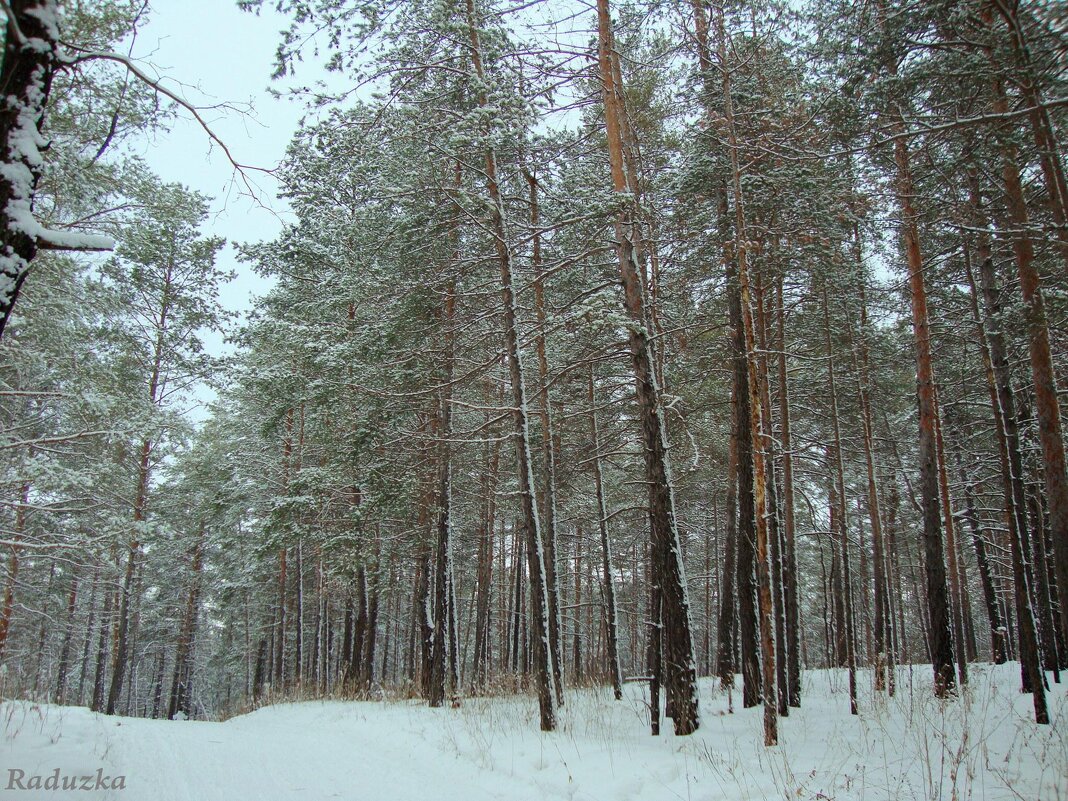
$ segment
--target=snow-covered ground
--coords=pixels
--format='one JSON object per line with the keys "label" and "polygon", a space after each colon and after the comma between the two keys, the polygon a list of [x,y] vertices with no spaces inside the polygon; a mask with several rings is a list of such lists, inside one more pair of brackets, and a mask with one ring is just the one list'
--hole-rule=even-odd
{"label": "snow-covered ground", "polygon": [[[1017,693],[1018,667],[972,667],[972,683],[964,697],[942,705],[930,697],[930,668],[901,669],[897,698],[872,703],[868,673],[861,672],[861,716],[849,716],[844,672],[816,671],[806,673],[803,707],[781,722],[779,747],[764,748],[759,708],[726,714],[727,702],[711,680],[702,680],[702,727],[694,737],[649,736],[639,686],[629,685],[622,703],[603,690],[569,690],[560,731],[546,736],[538,731],[535,702],[529,697],[466,699],[460,708],[430,709],[418,702],[307,702],[272,706],[223,722],[175,722],[106,717],[77,708],[10,702],[0,705],[0,800],[115,799],[122,801],[300,801],[450,801],[572,799],[576,801],[802,799],[1013,799],[1031,801],[1068,800],[1068,739],[1064,684],[1050,693],[1053,726],[1031,724],[1029,697]],[[92,776],[93,790],[29,790],[31,776],[52,777],[58,767],[60,776]],[[96,780],[106,784],[124,776],[124,789],[103,790]],[[24,791],[11,783],[20,770]]]}

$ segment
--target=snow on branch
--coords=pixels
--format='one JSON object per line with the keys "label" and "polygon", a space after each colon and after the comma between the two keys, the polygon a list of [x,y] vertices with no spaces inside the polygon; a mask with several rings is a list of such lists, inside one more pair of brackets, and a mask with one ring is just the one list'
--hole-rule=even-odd
{"label": "snow on branch", "polygon": [[87,252],[104,252],[114,250],[115,242],[111,237],[72,231],[41,228],[37,235],[37,245],[39,249],[46,250],[76,251]]}

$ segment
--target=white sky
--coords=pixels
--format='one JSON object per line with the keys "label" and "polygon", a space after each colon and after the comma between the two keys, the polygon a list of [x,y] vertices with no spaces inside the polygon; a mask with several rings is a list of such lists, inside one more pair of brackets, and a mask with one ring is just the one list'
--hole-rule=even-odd
{"label": "white sky", "polygon": [[[267,4],[259,15],[239,11],[234,0],[154,0],[149,23],[141,30],[132,55],[150,64],[192,103],[204,105],[228,102],[253,106],[250,118],[227,110],[209,111],[204,116],[240,163],[269,168],[277,166],[303,112],[296,102],[269,96],[274,55],[285,20]],[[250,178],[258,184],[260,201],[272,210],[267,210],[243,195],[247,191],[220,149],[213,146],[203,129],[183,111],[171,131],[148,139],[135,148],[166,181],[178,181],[216,199],[205,232],[227,238],[228,244],[219,261],[220,267],[236,269],[239,276],[224,289],[221,300],[228,309],[242,311],[249,309],[253,297],[271,286],[246,265],[239,263],[232,243],[271,239],[279,232],[286,205],[275,197],[278,187],[271,176],[250,172]],[[225,349],[218,338],[207,343],[214,353]]]}

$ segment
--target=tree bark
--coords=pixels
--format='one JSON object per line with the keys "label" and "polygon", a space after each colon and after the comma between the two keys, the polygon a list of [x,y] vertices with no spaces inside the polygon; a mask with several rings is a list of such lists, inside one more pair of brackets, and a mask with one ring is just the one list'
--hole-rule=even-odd
{"label": "tree bark", "polygon": [[603,612],[607,636],[607,646],[610,677],[615,699],[622,700],[622,674],[618,646],[618,614],[613,577],[613,564],[608,525],[608,514],[604,491],[600,449],[600,441],[597,417],[597,399],[595,389],[594,368],[591,360],[588,369],[588,400],[590,411],[590,423],[593,457],[592,461],[601,549],[603,593]]}
{"label": "tree bark", "polygon": [[[991,369],[988,375],[992,393],[992,403],[998,444],[1006,522],[1008,527],[1014,586],[1014,607],[1018,632],[1022,684],[1025,691],[1032,691],[1037,723],[1049,723],[1049,717],[1039,657],[1038,633],[1032,600],[1030,565],[1026,560],[1028,523],[1026,517],[1026,503],[1022,478],[1023,466],[1007,353],[1000,325],[1000,293],[997,283],[988,239],[980,237],[977,256],[980,266],[980,279],[986,316],[984,331],[990,354]],[[973,178],[972,189],[972,207],[979,213],[977,186]]]}
{"label": "tree bark", "polygon": [[6,162],[7,168],[0,177],[0,253],[4,254],[0,259],[0,338],[2,338],[19,293],[38,250],[38,232],[33,230],[32,213],[35,192],[44,167],[37,145],[33,143],[41,134],[53,76],[58,62],[58,2],[54,0],[12,0],[4,6],[7,14],[3,61],[0,71],[0,82],[7,100],[0,111],[0,161]]}
{"label": "tree bark", "polygon": [[789,706],[799,707],[801,698],[800,613],[798,594],[794,501],[792,437],[785,335],[785,314],[783,294],[783,279],[781,275],[777,281],[777,321],[778,357],[781,455],[783,480],[782,487],[782,506],[784,553],[783,567],[786,637],[785,645],[788,677],[787,698]]}
{"label": "tree bark", "polygon": [[429,704],[432,708],[443,705],[447,691],[456,692],[455,682],[447,688],[447,664],[452,662],[457,645],[455,638],[455,600],[452,596],[453,579],[452,526],[451,418],[454,346],[455,280],[450,279],[446,288],[441,318],[444,337],[443,374],[439,405],[441,443],[438,450],[439,472],[437,536],[434,590],[434,627]]}
{"label": "tree bark", "polygon": [[192,669],[191,660],[194,649],[197,620],[199,616],[204,554],[206,544],[205,527],[201,522],[192,553],[192,577],[176,649],[174,671],[167,713],[167,719],[174,719],[179,712],[189,718],[191,711],[191,689]]}
{"label": "tree bark", "polygon": [[559,604],[560,589],[557,573],[556,449],[554,445],[554,425],[549,388],[549,374],[546,347],[545,277],[542,265],[539,208],[537,191],[538,182],[533,172],[527,172],[530,204],[530,222],[532,233],[532,247],[531,262],[534,274],[534,298],[537,327],[535,346],[538,364],[540,415],[542,430],[543,485],[545,513],[545,527],[544,534],[546,575],[548,592],[550,652],[558,705],[564,704],[560,609]]}
{"label": "tree bark", "polygon": [[[930,328],[917,213],[913,205],[914,189],[907,143],[903,136],[895,139],[894,150],[897,173],[897,195],[904,232],[904,242],[912,309],[912,320],[917,366],[917,394],[919,425],[919,440],[918,447],[929,628],[935,695],[942,698],[953,691],[955,683],[944,545],[942,536],[936,440],[936,421],[938,413],[934,392],[934,374],[931,355]],[[895,124],[898,130],[904,130],[904,122],[896,111]]]}
{"label": "tree bark", "polygon": [[57,664],[56,689],[53,698],[55,704],[64,704],[66,700],[67,685],[71,646],[74,632],[74,621],[77,607],[78,589],[79,580],[77,572],[72,572],[67,604],[67,615],[64,627],[64,633]]}
{"label": "tree bark", "polygon": [[[1002,172],[1009,222],[1013,230],[1012,243],[1029,334],[1028,341],[1032,381],[1034,386],[1035,410],[1042,453],[1046,500],[1049,512],[1049,527],[1054,548],[1058,598],[1059,597],[1061,638],[1068,639],[1068,486],[1064,442],[1043,292],[1040,277],[1034,261],[1034,245],[1027,232],[1030,222],[1022,187],[1015,146],[1006,141],[1002,146]],[[1008,105],[1001,86],[996,84],[994,108],[995,113],[1007,111]]]}
{"label": "tree bark", "polygon": [[[825,283],[822,288],[824,341],[826,352],[828,376],[828,390],[833,434],[834,474],[834,495],[831,502],[837,501],[837,543],[841,556],[842,585],[840,602],[844,627],[845,660],[848,671],[850,710],[852,715],[858,715],[857,695],[855,622],[852,603],[852,586],[848,542],[847,508],[844,479],[844,469],[841,450],[842,444],[838,408],[836,382],[831,337],[829,308],[827,288]],[[832,524],[832,542],[835,533]]]}
{"label": "tree bark", "polygon": [[[523,365],[517,329],[516,302],[512,277],[512,257],[504,220],[504,208],[498,183],[496,152],[488,143],[484,149],[484,172],[489,200],[491,229],[497,254],[501,277],[501,290],[504,309],[504,336],[513,394],[520,504],[524,537],[526,541],[531,585],[531,646],[534,663],[534,676],[539,699],[541,730],[554,731],[557,725],[556,690],[549,641],[549,591],[544,549],[535,493]],[[486,85],[474,0],[466,0],[466,16],[472,65],[481,87]],[[480,87],[477,104],[483,108],[487,106],[486,90]]]}
{"label": "tree bark", "polygon": [[[617,251],[626,310],[630,318],[629,343],[642,431],[646,476],[649,487],[652,561],[657,564],[664,640],[663,659],[668,707],[672,710],[675,733],[683,736],[696,731],[699,724],[697,691],[689,608],[668,453],[667,433],[660,396],[660,389],[654,369],[656,362],[637,261],[636,243],[639,239],[632,202],[620,209],[615,221]],[[610,165],[615,193],[635,195],[636,187],[630,187],[624,170],[623,141],[617,95],[623,88],[617,85],[613,65],[614,53],[608,0],[597,0],[599,27],[598,54],[603,93]]]}

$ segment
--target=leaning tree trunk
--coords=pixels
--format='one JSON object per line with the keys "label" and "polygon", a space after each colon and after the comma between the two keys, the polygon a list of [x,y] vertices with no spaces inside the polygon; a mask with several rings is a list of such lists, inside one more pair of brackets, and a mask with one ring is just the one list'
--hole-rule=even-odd
{"label": "leaning tree trunk", "polygon": [[[499,263],[504,314],[504,339],[512,386],[522,529],[525,536],[531,587],[531,644],[535,679],[539,700],[541,730],[553,731],[557,724],[556,690],[549,643],[549,592],[544,549],[537,507],[528,420],[528,408],[524,384],[524,371],[519,342],[516,314],[517,305],[512,279],[512,256],[505,226],[503,201],[499,187],[496,150],[487,143],[484,150],[484,173],[489,200],[490,226]],[[479,83],[478,104],[481,109],[487,107],[486,82],[476,16],[474,0],[466,0],[466,23],[468,31],[471,63]]]}
{"label": "leaning tree trunk", "polygon": [[980,527],[975,502],[973,489],[969,483],[958,453],[957,460],[958,472],[964,489],[965,501],[965,519],[968,524],[979,570],[981,586],[991,632],[992,661],[996,664],[1004,664],[1008,659],[1006,643],[1007,629],[1002,620],[989,557],[983,532]]}
{"label": "leaning tree trunk", "polygon": [[[1048,718],[1037,645],[1038,638],[1030,589],[1032,582],[1029,564],[1024,561],[1027,527],[1020,447],[1015,408],[1004,337],[1000,329],[1000,294],[996,281],[989,235],[981,232],[977,239],[977,252],[986,324],[979,308],[979,296],[969,260],[966,264],[971,294],[972,311],[980,338],[998,450],[1005,515],[1009,539],[1013,580],[1013,607],[1017,620],[1022,684],[1026,691],[1037,686],[1035,701],[1036,719]],[[988,223],[982,209],[977,167],[969,169],[969,196],[975,225],[981,229]]]}
{"label": "leaning tree trunk", "polygon": [[[636,249],[638,239],[633,204],[628,202],[620,211],[615,220],[617,251],[626,310],[630,318],[629,342],[644,448],[646,478],[649,489],[652,560],[657,566],[657,582],[660,592],[664,672],[667,706],[671,710],[676,734],[683,735],[695,732],[699,725],[696,675],[685,573],[682,558],[668,452],[667,433],[660,396],[660,389],[654,369],[656,362],[655,351],[650,336]],[[616,193],[634,195],[636,187],[629,187],[624,168],[623,141],[618,95],[622,88],[616,85],[610,14],[608,0],[598,0],[599,41],[598,50],[613,187]]]}
{"label": "leaning tree trunk", "polygon": [[[1061,639],[1068,639],[1068,479],[1063,434],[1044,298],[1039,275],[1034,259],[1034,245],[1027,231],[1030,223],[1014,146],[1008,142],[1002,145],[1002,171],[1009,222],[1014,232],[1012,242],[1029,333],[1028,343],[1039,438],[1042,454],[1046,498],[1049,514],[1049,527],[1054,548],[1057,588],[1060,610]],[[1008,110],[1007,100],[999,84],[996,88],[994,111],[999,114]]]}

